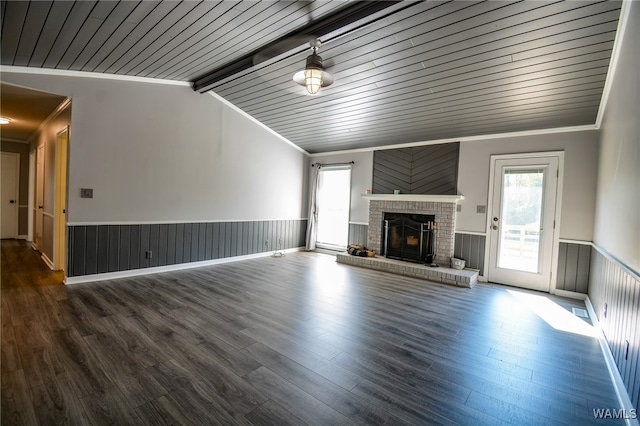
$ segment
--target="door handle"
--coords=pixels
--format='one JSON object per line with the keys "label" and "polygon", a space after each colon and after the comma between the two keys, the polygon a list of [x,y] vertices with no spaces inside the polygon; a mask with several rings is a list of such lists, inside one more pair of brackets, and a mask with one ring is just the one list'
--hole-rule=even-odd
{"label": "door handle", "polygon": [[43,209],[43,205],[39,205],[38,208],[39,209]]}
{"label": "door handle", "polygon": [[492,227],[493,230],[498,230],[498,226],[494,225]]}
{"label": "door handle", "polygon": [[15,204],[16,201],[12,199],[13,200],[8,201],[11,203],[9,204]]}

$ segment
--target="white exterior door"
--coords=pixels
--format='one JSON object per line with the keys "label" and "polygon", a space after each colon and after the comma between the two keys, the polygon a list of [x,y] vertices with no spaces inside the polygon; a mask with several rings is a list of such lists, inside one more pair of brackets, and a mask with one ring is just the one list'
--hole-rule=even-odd
{"label": "white exterior door", "polygon": [[492,165],[491,200],[488,220],[489,250],[488,281],[548,292],[550,288],[554,248],[554,239],[559,170],[559,157],[543,154],[537,155],[532,154],[523,156],[492,156]]}
{"label": "white exterior door", "polygon": [[1,238],[18,238],[18,205],[19,183],[19,154],[13,153],[2,153],[1,158],[1,208],[0,212],[1,218]]}

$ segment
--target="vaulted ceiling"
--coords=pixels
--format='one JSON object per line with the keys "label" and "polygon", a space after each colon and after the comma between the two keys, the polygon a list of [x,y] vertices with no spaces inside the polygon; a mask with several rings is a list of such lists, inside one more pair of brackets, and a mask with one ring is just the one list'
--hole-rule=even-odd
{"label": "vaulted ceiling", "polygon": [[[6,65],[95,72],[206,83],[195,87],[214,92],[310,153],[471,136],[595,124],[615,39],[621,1],[576,1],[472,2],[468,1],[386,2],[371,7],[372,2],[318,1],[277,1],[271,2],[197,1],[2,1],[1,64]],[[319,52],[336,82],[313,97],[291,80],[294,73],[303,68],[312,35],[323,41]],[[206,80],[212,74],[223,78]]]}

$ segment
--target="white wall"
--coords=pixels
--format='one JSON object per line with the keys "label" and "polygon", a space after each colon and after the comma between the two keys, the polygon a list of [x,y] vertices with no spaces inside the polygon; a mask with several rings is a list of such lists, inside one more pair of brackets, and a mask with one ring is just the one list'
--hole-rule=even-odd
{"label": "white wall", "polygon": [[[189,86],[182,86],[56,75],[24,74],[3,70],[3,81],[70,97],[72,101],[69,164],[69,223],[232,220],[263,220],[306,218],[305,193],[306,155],[288,145],[277,137],[209,95],[195,93]],[[80,199],[80,188],[94,188],[94,199]]]}
{"label": "white wall", "polygon": [[640,272],[640,125],[639,121],[640,103],[640,50],[637,45],[640,38],[640,2],[629,2],[630,13],[612,85],[601,127],[599,169],[594,237],[594,242],[637,272]]}
{"label": "white wall", "polygon": [[[368,189],[372,189],[373,151],[368,152],[359,152],[340,154],[315,156],[309,159],[309,165],[313,163],[340,163],[353,161],[351,176],[351,191],[350,222],[363,223],[368,223],[368,201],[361,196]],[[312,174],[312,170],[310,170],[310,175]]]}
{"label": "white wall", "polygon": [[561,208],[560,238],[587,241],[592,241],[597,173],[598,138],[597,131],[580,131],[576,132],[504,138],[461,142],[458,185],[458,192],[466,197],[462,202],[462,210],[456,217],[456,227],[458,231],[486,232],[486,215],[476,213],[476,205],[487,205],[488,199],[490,155],[548,151],[565,151],[563,194]]}

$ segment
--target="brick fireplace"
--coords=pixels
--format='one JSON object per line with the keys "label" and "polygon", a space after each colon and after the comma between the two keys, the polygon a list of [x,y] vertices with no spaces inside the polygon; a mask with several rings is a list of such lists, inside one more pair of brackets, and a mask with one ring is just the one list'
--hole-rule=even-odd
{"label": "brick fireplace", "polygon": [[437,228],[438,226],[435,251],[436,255],[435,262],[447,267],[454,252],[456,202],[464,197],[460,196],[399,194],[401,195],[381,194],[368,194],[363,197],[369,198],[369,213],[367,247],[381,254],[384,242],[384,213],[398,213],[434,215]]}
{"label": "brick fireplace", "polygon": [[[337,254],[337,262],[387,272],[465,287],[473,287],[478,280],[478,271],[470,270],[457,270],[449,268],[450,260],[454,252],[455,222],[456,203],[465,198],[461,196],[436,195],[388,194],[366,194],[362,197],[369,199],[368,248],[376,251],[376,257],[358,257],[343,253]],[[433,215],[438,228],[435,251],[436,256],[435,261],[440,267],[435,268],[427,265],[386,258],[380,255],[384,242],[384,227],[383,223],[385,213],[399,213],[429,215]]]}

